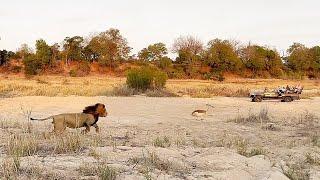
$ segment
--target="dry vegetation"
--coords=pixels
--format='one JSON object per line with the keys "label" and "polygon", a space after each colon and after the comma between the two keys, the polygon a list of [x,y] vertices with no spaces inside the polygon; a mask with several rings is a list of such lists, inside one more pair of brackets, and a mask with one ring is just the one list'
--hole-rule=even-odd
{"label": "dry vegetation", "polygon": [[[83,77],[79,78],[75,77],[49,76],[41,76],[30,79],[26,79],[22,77],[14,76],[4,77],[0,77],[0,96],[4,97],[27,96],[67,96],[71,95],[84,96],[129,96],[140,93],[125,86],[125,78],[99,77]],[[304,85],[305,89],[302,96],[305,98],[320,96],[320,84],[318,80],[302,80],[304,81],[290,80],[264,79],[240,79],[236,80],[232,79],[228,79],[224,82],[197,80],[168,80],[165,90],[149,90],[144,93],[146,96],[157,97],[188,96],[198,98],[207,98],[216,96],[239,97],[246,97],[251,90],[268,88],[273,89],[279,86],[294,85],[301,83]]]}

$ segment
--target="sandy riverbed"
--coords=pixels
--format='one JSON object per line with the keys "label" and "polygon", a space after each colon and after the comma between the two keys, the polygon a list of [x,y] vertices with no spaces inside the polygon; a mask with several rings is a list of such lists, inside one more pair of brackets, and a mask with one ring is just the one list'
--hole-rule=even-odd
{"label": "sandy riverbed", "polygon": [[[68,97],[21,97],[0,99],[0,120],[26,122],[26,112],[31,111],[31,117],[44,117],[56,114],[70,112],[81,112],[84,107],[98,102],[106,104],[109,116],[105,118],[101,118],[98,123],[101,128],[100,138],[111,138],[116,141],[116,146],[107,143],[94,148],[99,158],[89,156],[88,148],[77,154],[64,154],[54,155],[46,154],[23,157],[21,166],[31,166],[44,167],[60,174],[61,178],[72,178],[80,177],[94,180],[97,176],[79,173],[79,166],[88,163],[94,164],[102,160],[118,170],[117,179],[143,179],[147,176],[152,178],[161,179],[185,178],[190,179],[208,178],[213,179],[286,179],[283,168],[288,168],[292,164],[304,162],[308,153],[320,158],[320,147],[311,143],[311,137],[319,135],[320,98],[306,99],[289,103],[284,103],[277,101],[271,101],[259,103],[252,103],[248,98],[235,98],[219,97],[208,99],[174,98],[147,98],[142,96],[132,97],[81,97],[72,96]],[[143,165],[130,163],[130,159],[145,156],[146,152],[152,152],[165,162],[170,162],[170,170],[165,170],[156,167],[147,172],[141,170]],[[269,120],[265,122],[234,123],[236,118],[244,118],[254,115],[258,115],[263,110],[267,110]],[[0,128],[1,140],[0,153],[4,154],[0,162],[6,157],[5,145],[8,135],[21,132],[13,128]],[[44,122],[33,122],[33,131],[38,134],[53,130],[50,121]],[[306,163],[306,171],[312,179],[320,178],[319,164]],[[206,109],[206,104],[214,105],[214,108],[209,108],[208,115],[201,120],[191,116],[192,111],[196,109]],[[263,153],[251,156],[241,156],[242,145],[248,153],[253,149],[263,150]],[[155,139],[167,138],[165,147],[156,147]],[[95,132],[91,131],[86,137],[96,136]],[[266,129],[270,122],[275,129]],[[68,133],[74,133],[74,130],[68,130]],[[313,123],[311,128],[309,120]]]}

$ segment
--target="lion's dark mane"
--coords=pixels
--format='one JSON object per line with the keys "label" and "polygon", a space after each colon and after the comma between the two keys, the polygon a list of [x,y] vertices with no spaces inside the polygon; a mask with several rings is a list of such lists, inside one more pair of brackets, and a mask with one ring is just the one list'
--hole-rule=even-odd
{"label": "lion's dark mane", "polygon": [[97,107],[102,104],[98,103],[97,104],[90,106],[85,107],[85,110],[84,108],[83,113],[88,114],[92,114],[94,116],[95,120],[95,121],[92,125],[96,124],[97,123],[99,119],[99,115],[97,111]]}

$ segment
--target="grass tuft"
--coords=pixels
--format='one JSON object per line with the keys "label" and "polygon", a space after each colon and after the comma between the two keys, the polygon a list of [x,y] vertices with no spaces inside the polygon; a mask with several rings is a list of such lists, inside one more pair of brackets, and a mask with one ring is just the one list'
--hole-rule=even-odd
{"label": "grass tuft", "polygon": [[8,155],[20,157],[27,156],[31,156],[35,155],[38,151],[39,149],[39,145],[36,139],[38,138],[33,135],[11,135],[6,145],[6,150]]}
{"label": "grass tuft", "polygon": [[269,111],[267,107],[264,107],[260,109],[259,113],[256,114],[249,111],[249,113],[247,117],[244,117],[239,114],[238,114],[236,118],[229,120],[229,122],[233,122],[241,124],[252,123],[265,123],[270,122],[270,120]]}
{"label": "grass tuft", "polygon": [[115,180],[117,176],[117,170],[113,168],[108,166],[104,163],[101,162],[97,164],[92,164],[86,163],[80,166],[78,170],[79,171],[81,175],[86,176],[97,176],[102,180]]}
{"label": "grass tuft", "polygon": [[285,176],[286,176],[291,180],[309,180],[310,178],[310,168],[306,166],[306,165],[302,163],[298,163],[290,164],[286,163],[286,166],[281,166],[282,171]]}
{"label": "grass tuft", "polygon": [[153,146],[158,147],[167,148],[165,147],[170,147],[171,145],[170,138],[166,136],[162,136],[164,137],[158,137],[153,140]]}

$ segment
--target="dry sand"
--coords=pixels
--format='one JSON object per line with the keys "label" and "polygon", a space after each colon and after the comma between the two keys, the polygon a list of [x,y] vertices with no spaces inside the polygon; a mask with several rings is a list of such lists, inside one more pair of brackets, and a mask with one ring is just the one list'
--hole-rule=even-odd
{"label": "dry sand", "polygon": [[[89,155],[89,147],[79,154],[39,155],[22,158],[21,168],[35,166],[44,168],[48,171],[60,172],[61,178],[71,178],[96,179],[98,176],[86,176],[78,172],[82,165],[98,163],[102,158],[108,165],[118,170],[118,179],[144,179],[149,177],[156,179],[287,179],[282,168],[288,169],[288,164],[305,164],[309,166],[305,169],[311,179],[320,179],[320,163],[305,163],[306,155],[309,153],[316,157],[320,157],[320,150],[319,146],[312,145],[311,140],[312,135],[319,135],[320,98],[305,99],[289,103],[284,103],[277,101],[268,101],[260,103],[253,103],[247,98],[235,98],[219,97],[208,99],[176,98],[148,98],[143,96],[129,97],[84,97],[71,96],[67,97],[27,97],[5,98],[0,99],[0,119],[11,121],[27,122],[23,111],[32,110],[32,117],[44,117],[60,113],[75,112],[81,112],[83,107],[100,102],[106,104],[109,116],[105,118],[101,118],[98,123],[101,128],[101,137],[107,139],[111,136],[116,145],[107,144],[94,147],[94,151],[98,154],[99,158]],[[169,170],[163,170],[155,168],[149,172],[141,171],[141,164],[130,163],[130,159],[143,157],[153,152],[164,162],[170,162]],[[235,123],[233,119],[259,113],[262,109],[267,109],[270,117],[270,123],[276,128],[272,130],[266,130],[267,122]],[[14,129],[0,129],[1,136],[0,141],[0,164],[5,156],[5,148],[6,136],[16,132]],[[45,122],[33,122],[33,131],[40,132],[51,131],[52,127],[50,120]],[[214,106],[202,120],[192,117],[191,112],[196,109],[206,109],[205,103]],[[253,149],[264,150],[260,155],[248,157],[239,154],[242,149],[249,152]],[[155,139],[166,137],[170,140],[165,147],[154,147]],[[93,129],[87,136],[92,137],[96,135]],[[67,129],[69,134],[75,130]],[[312,115],[312,120],[308,117]]]}

